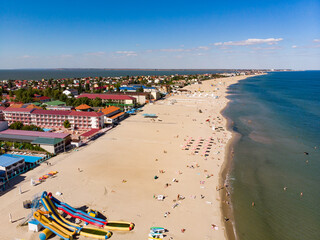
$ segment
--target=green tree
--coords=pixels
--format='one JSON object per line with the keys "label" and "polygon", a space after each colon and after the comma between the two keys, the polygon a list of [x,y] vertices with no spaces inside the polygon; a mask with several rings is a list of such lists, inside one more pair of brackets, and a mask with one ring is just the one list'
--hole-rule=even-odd
{"label": "green tree", "polygon": [[11,89],[13,86],[13,82],[14,81],[10,80],[8,82],[8,87]]}
{"label": "green tree", "polygon": [[120,85],[121,87],[120,83],[116,83],[115,86],[117,92],[120,92]]}
{"label": "green tree", "polygon": [[22,130],[37,131],[41,131],[41,132],[45,131],[41,128],[35,125],[25,125],[20,129]]}
{"label": "green tree", "polygon": [[22,122],[18,121],[13,123],[8,127],[11,129],[21,130],[23,126],[24,126]]}
{"label": "green tree", "polygon": [[65,100],[67,106],[76,106],[74,104],[76,99],[73,97],[69,98],[67,98],[66,101]]}
{"label": "green tree", "polygon": [[87,82],[85,85],[85,90],[86,92],[90,92],[90,86]]}
{"label": "green tree", "polygon": [[64,127],[66,128],[70,128],[71,126],[70,122],[67,120],[65,120],[64,123]]}
{"label": "green tree", "polygon": [[82,84],[80,80],[79,82],[78,92],[80,95],[83,91]]}
{"label": "green tree", "polygon": [[77,99],[78,100],[79,99],[80,100],[80,104],[78,105],[82,104],[86,104],[89,105],[90,103],[90,99],[87,97],[82,97]]}
{"label": "green tree", "polygon": [[68,98],[65,94],[61,94],[59,98],[60,101],[66,102],[67,98]]}
{"label": "green tree", "polygon": [[53,98],[55,99],[59,99],[60,95],[62,94],[61,91],[57,90],[54,90],[53,93]]}
{"label": "green tree", "polygon": [[98,107],[102,106],[102,99],[97,97],[98,98],[94,98],[96,99],[90,101],[90,105],[94,107]]}
{"label": "green tree", "polygon": [[139,92],[143,92],[143,87],[142,86],[140,87],[135,91]]}

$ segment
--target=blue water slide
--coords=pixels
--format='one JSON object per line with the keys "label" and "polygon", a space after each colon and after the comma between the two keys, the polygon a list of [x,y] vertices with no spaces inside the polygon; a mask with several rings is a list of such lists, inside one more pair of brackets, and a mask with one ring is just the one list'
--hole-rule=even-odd
{"label": "blue water slide", "polygon": [[79,210],[76,209],[67,204],[62,202],[55,198],[56,197],[51,196],[50,198],[55,207],[69,215],[75,218],[78,218],[90,224],[100,227],[102,227],[107,224],[107,221],[103,219],[95,217],[90,216],[89,214],[83,211]]}

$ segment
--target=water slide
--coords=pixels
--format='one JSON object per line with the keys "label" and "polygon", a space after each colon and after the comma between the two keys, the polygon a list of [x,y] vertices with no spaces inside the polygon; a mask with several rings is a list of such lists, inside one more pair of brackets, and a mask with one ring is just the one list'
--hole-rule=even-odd
{"label": "water slide", "polygon": [[52,232],[54,233],[61,238],[65,240],[72,240],[75,233],[75,231],[71,231],[63,227],[51,219],[47,218],[44,214],[44,213],[39,210],[35,212],[34,212],[33,216],[44,228],[48,229]]}
{"label": "water slide", "polygon": [[95,217],[90,216],[89,214],[83,211],[79,210],[76,209],[67,204],[60,201],[54,197],[49,193],[49,195],[50,199],[56,208],[71,216],[71,217],[80,219],[83,221],[98,227],[104,227],[107,223],[107,221],[106,220]]}
{"label": "water slide", "polygon": [[104,227],[105,229],[113,231],[130,231],[134,228],[134,224],[132,222],[116,221],[108,221],[106,225]]}
{"label": "water slide", "polygon": [[99,218],[90,216],[89,214],[83,211],[79,210],[76,209],[67,204],[60,201],[54,197],[49,192],[48,196],[56,208],[71,216],[71,217],[80,219],[83,221],[88,223],[99,227],[103,227],[108,230],[119,231],[130,231],[134,228],[134,224],[130,222],[118,221],[109,221]]}
{"label": "water slide", "polygon": [[41,201],[44,207],[49,213],[51,217],[55,221],[62,226],[67,229],[78,232],[81,228],[81,226],[77,224],[71,222],[64,218],[59,214],[54,206],[51,201],[48,195],[47,196],[47,192],[43,192],[42,196]]}
{"label": "water slide", "polygon": [[103,229],[89,228],[84,228],[77,224],[75,224],[69,221],[60,215],[46,192],[43,192],[42,196],[41,201],[44,207],[49,213],[50,215],[56,223],[58,226],[70,231],[75,232],[83,236],[99,239],[107,239],[111,237],[112,233],[109,231]]}

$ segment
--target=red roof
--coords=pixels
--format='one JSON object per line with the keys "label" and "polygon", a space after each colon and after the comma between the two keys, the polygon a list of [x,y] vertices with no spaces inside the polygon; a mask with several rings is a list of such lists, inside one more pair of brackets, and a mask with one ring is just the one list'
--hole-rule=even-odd
{"label": "red roof", "polygon": [[39,101],[44,100],[50,100],[51,98],[44,96],[40,96],[42,97],[35,97],[34,100],[41,100]]}
{"label": "red roof", "polygon": [[10,97],[10,95],[3,95],[3,98],[5,98],[9,100],[11,99],[15,99],[17,97],[15,96]]}
{"label": "red roof", "polygon": [[70,111],[72,112],[68,115],[75,116],[83,116],[94,117],[101,116],[104,114],[100,112],[84,112],[74,111]]}
{"label": "red roof", "polygon": [[8,130],[1,131],[0,134],[8,134],[12,135],[29,136],[40,137],[55,138],[64,138],[70,135],[71,134],[65,133],[58,133],[46,132],[34,131],[20,130],[6,129]]}
{"label": "red roof", "polygon": [[17,108],[9,107],[4,110],[2,111],[7,112],[32,112],[33,109],[27,108]]}
{"label": "red roof", "polygon": [[135,100],[135,98],[126,95],[112,94],[89,94],[85,93],[78,96],[77,98],[86,97],[90,99],[101,98],[99,99],[108,100]]}
{"label": "red roof", "polygon": [[81,136],[84,137],[89,137],[97,133],[100,129],[93,129],[89,130],[89,131],[82,134]]}
{"label": "red roof", "polygon": [[62,110],[43,110],[37,109],[35,110],[31,113],[36,114],[45,115],[43,114],[52,115],[68,115],[72,112],[69,110],[66,111]]}

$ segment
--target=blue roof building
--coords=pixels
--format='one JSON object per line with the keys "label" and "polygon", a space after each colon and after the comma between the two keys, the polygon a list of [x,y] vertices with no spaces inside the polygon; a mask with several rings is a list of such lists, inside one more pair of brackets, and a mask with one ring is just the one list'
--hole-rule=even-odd
{"label": "blue roof building", "polygon": [[24,168],[25,164],[24,158],[23,157],[13,156],[9,156],[1,155],[0,158],[0,171],[4,171],[8,174],[10,174],[16,171]]}
{"label": "blue roof building", "polygon": [[137,88],[131,87],[120,87],[120,91],[135,92],[136,92]]}

